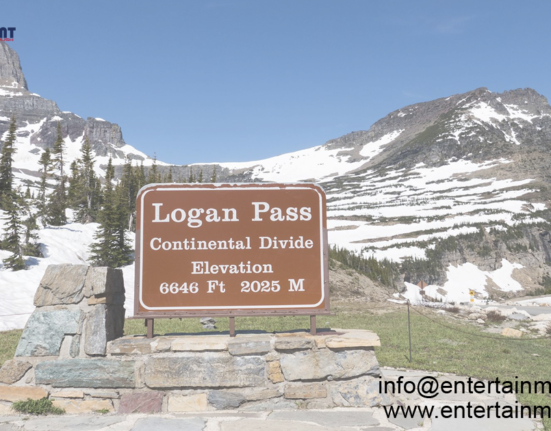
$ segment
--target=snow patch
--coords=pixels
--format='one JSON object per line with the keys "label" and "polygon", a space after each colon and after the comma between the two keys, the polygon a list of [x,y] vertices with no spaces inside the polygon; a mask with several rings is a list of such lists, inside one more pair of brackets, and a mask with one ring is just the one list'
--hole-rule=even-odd
{"label": "snow patch", "polygon": [[[520,119],[532,123],[532,120],[536,118],[541,118],[541,115],[534,115],[516,105],[508,104],[503,104],[510,115],[505,115],[497,113],[494,108],[483,102],[481,102],[471,108],[470,112],[477,118],[487,123],[491,123],[493,118],[494,119],[500,122],[509,118]],[[548,116],[550,114],[544,114],[544,116]]]}
{"label": "snow patch", "polygon": [[506,116],[497,113],[492,107],[485,103],[481,102],[469,111],[477,118],[485,122],[489,123],[493,122],[490,120],[494,119],[500,122],[507,118]]}
{"label": "snow patch", "polygon": [[382,147],[388,144],[397,138],[404,130],[403,129],[394,131],[385,135],[376,141],[366,144],[360,151],[360,155],[369,159],[371,159],[382,151]]}
{"label": "snow patch", "polygon": [[222,168],[251,170],[253,179],[260,179],[265,181],[284,182],[292,182],[315,179],[330,178],[341,175],[354,170],[363,165],[366,161],[361,161],[355,162],[351,160],[351,155],[342,149],[329,150],[325,145],[311,148],[259,161],[238,163],[221,163]]}
{"label": "snow patch", "polygon": [[[95,223],[86,224],[70,223],[61,227],[48,227],[39,231],[39,242],[43,245],[42,249],[45,257],[41,258],[27,257],[26,260],[29,265],[27,270],[17,271],[8,270],[0,263],[0,305],[0,331],[23,328],[30,315],[34,310],[33,300],[35,293],[48,265],[53,264],[86,264],[89,257],[89,247],[93,241],[94,235],[99,225]],[[134,264],[122,268],[125,282],[126,298],[125,305],[127,317],[133,315],[133,296]],[[12,253],[0,250],[0,262]],[[4,213],[0,210],[0,229],[2,229]],[[129,234],[129,240],[134,235]]]}
{"label": "snow patch", "polygon": [[16,92],[9,90],[5,88],[0,88],[0,96],[6,96],[10,97],[17,96],[21,96],[24,94],[21,92]]}
{"label": "snow patch", "polygon": [[[522,285],[512,278],[512,274],[514,269],[522,268],[523,266],[517,263],[510,263],[506,259],[502,259],[502,267],[494,271],[483,271],[473,264],[467,263],[457,266],[449,265],[447,272],[447,280],[444,286],[428,285],[424,290],[426,295],[431,297],[439,301],[461,303],[469,303],[471,298],[470,293],[471,290],[475,292],[475,302],[482,302],[481,298],[488,298],[489,295],[486,289],[488,279],[490,279],[497,285],[499,289],[505,292],[523,291]],[[420,303],[424,301],[419,291],[419,287],[410,283],[405,283],[407,291],[403,293],[404,298],[409,299],[411,303]]]}
{"label": "snow patch", "polygon": [[551,296],[547,296],[549,297],[544,297],[536,298],[515,302],[515,304],[526,306],[531,306],[529,305],[537,304],[538,306],[543,305],[551,306]]}

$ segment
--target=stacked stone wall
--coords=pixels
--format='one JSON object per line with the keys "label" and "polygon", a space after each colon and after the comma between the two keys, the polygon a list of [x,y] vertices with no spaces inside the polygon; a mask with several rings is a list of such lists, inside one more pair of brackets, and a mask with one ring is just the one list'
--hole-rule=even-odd
{"label": "stacked stone wall", "polygon": [[188,412],[235,409],[246,410],[269,410],[291,408],[328,408],[340,406],[375,406],[389,403],[389,397],[379,393],[380,369],[373,349],[381,344],[375,333],[357,330],[335,330],[314,336],[304,332],[273,334],[239,334],[234,338],[218,334],[145,337],[141,336],[122,337],[124,318],[124,288],[120,270],[72,265],[49,266],[35,297],[36,309],[25,328],[14,359],[6,362],[0,370],[0,413],[9,414],[11,403],[20,400],[50,397],[55,405],[71,413],[102,411],[125,413]]}

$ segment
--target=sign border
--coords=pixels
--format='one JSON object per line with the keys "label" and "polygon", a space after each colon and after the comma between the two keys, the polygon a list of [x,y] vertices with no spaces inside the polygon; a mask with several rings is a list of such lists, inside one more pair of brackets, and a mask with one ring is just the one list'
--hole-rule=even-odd
{"label": "sign border", "polygon": [[[134,318],[177,317],[187,317],[208,315],[224,317],[255,315],[264,315],[262,316],[293,314],[301,315],[324,314],[330,314],[329,307],[328,251],[326,213],[324,210],[326,199],[324,190],[318,185],[313,183],[265,183],[261,185],[253,183],[197,183],[193,184],[156,183],[143,186],[137,194],[137,209],[139,205],[141,215],[136,226],[134,299]],[[143,252],[144,198],[150,191],[169,191],[182,190],[195,191],[203,190],[230,190],[234,191],[253,190],[313,190],[318,194],[320,209],[319,213],[320,233],[319,231],[321,270],[321,298],[316,304],[290,305],[226,306],[198,307],[151,307],[144,304],[142,296],[143,292],[142,278],[143,262],[142,264]],[[140,305],[148,311],[140,311]],[[324,308],[314,308],[323,304]]]}

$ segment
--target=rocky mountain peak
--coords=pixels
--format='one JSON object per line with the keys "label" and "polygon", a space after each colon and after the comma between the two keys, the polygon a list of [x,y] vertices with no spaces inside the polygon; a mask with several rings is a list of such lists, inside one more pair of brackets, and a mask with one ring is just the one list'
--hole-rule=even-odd
{"label": "rocky mountain peak", "polygon": [[5,42],[1,41],[0,44],[0,87],[20,88],[28,90],[27,83],[22,70],[18,54]]}
{"label": "rocky mountain peak", "polygon": [[86,120],[69,111],[61,111],[54,101],[43,98],[37,94],[29,92],[22,70],[18,54],[4,42],[0,42],[0,149],[2,145],[2,140],[9,127],[12,116],[16,118],[17,132],[17,145],[21,148],[26,148],[25,152],[18,150],[14,166],[23,169],[28,173],[36,173],[39,168],[38,161],[42,152],[47,148],[52,148],[57,136],[57,128],[59,123],[68,154],[67,163],[71,162],[73,158],[78,157],[82,144],[87,136],[96,158],[99,175],[103,175],[103,170],[111,156],[115,165],[121,165],[128,159],[151,164],[146,155],[127,144],[124,140],[120,126],[100,118],[88,117]]}

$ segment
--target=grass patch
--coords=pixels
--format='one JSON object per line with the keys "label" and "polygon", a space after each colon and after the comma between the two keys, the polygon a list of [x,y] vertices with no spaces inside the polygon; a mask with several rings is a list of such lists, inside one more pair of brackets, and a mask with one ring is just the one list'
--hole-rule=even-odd
{"label": "grass patch", "polygon": [[[383,366],[451,373],[481,379],[508,381],[547,381],[549,377],[549,364],[551,360],[551,339],[512,339],[482,332],[479,328],[451,317],[442,316],[429,309],[412,307],[411,319],[412,335],[412,362],[408,362],[408,340],[407,311],[399,306],[387,305],[383,309],[379,303],[372,307],[356,304],[349,305],[333,303],[333,316],[318,316],[317,321],[318,328],[352,328],[372,330],[380,336],[382,346],[376,349],[378,361]],[[236,330],[286,331],[309,328],[309,316],[287,316],[283,317],[235,317]],[[155,334],[174,334],[203,332],[212,333],[229,330],[228,318],[216,318],[218,330],[204,330],[198,318],[185,319],[164,319],[155,321]],[[551,393],[539,394],[517,394],[518,400],[525,405],[540,406],[551,406]],[[14,352],[20,330],[0,333],[1,352],[6,352],[6,340],[14,344],[8,350]],[[145,334],[144,320],[125,320],[125,334]],[[551,431],[551,419],[543,419],[546,429]]]}
{"label": "grass patch", "polygon": [[13,403],[12,408],[15,411],[26,414],[39,415],[55,414],[56,415],[64,414],[66,410],[53,406],[52,401],[47,398],[43,398],[38,400],[27,399],[26,401],[18,401]]}
{"label": "grass patch", "polygon": [[13,330],[11,331],[0,332],[0,368],[4,362],[14,357],[17,346],[23,330]]}
{"label": "grass patch", "polygon": [[104,409],[94,410],[95,413],[102,414],[106,414],[110,412],[110,410],[105,408]]}
{"label": "grass patch", "polygon": [[[236,330],[259,330],[268,332],[281,331],[288,331],[300,329],[309,329],[309,316],[282,316],[280,317],[235,317]],[[204,329],[198,318],[186,318],[184,319],[165,319],[155,320],[155,335],[197,333],[201,332],[208,333],[229,332],[229,318],[215,318],[217,329],[212,330]],[[140,334],[145,334],[146,330],[143,319],[139,320],[126,320],[124,330],[125,335]],[[323,327],[328,320],[324,315],[318,318],[318,328]]]}

